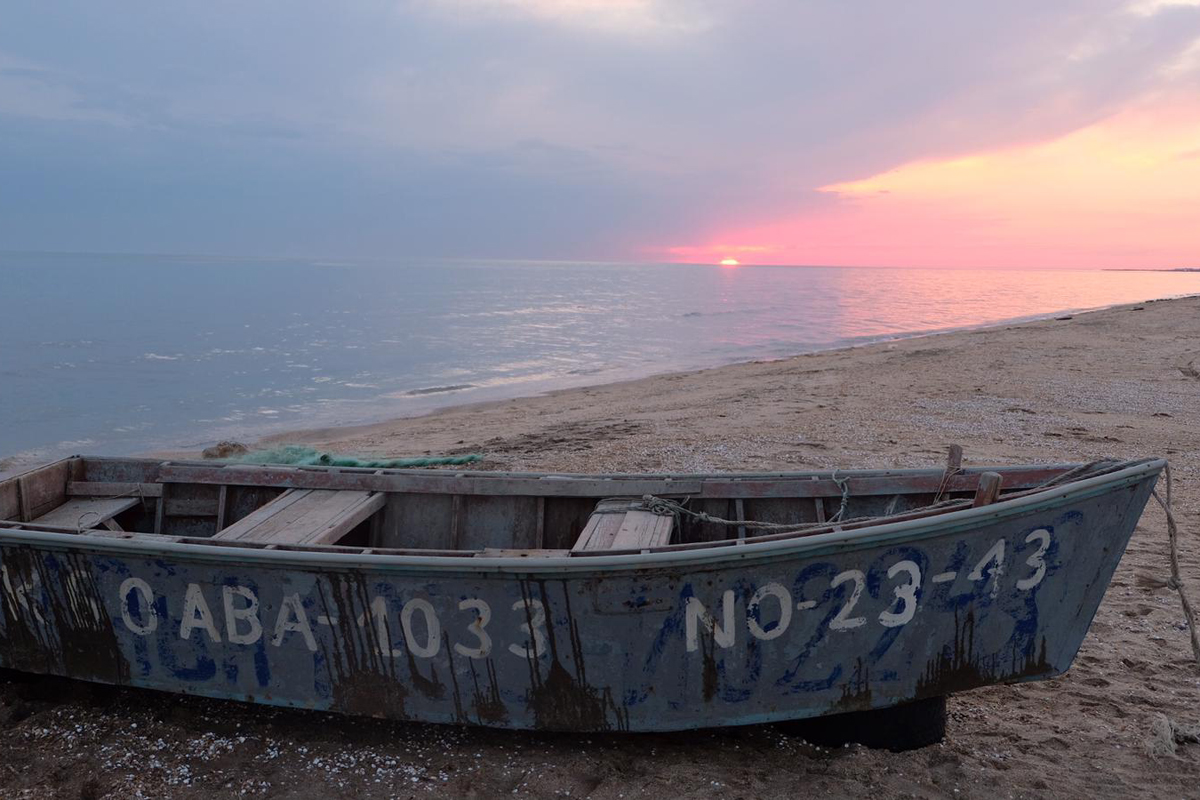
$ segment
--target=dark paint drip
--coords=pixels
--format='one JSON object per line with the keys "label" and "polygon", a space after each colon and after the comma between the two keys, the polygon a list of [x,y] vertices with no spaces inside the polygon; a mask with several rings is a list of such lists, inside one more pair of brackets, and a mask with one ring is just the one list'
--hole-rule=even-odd
{"label": "dark paint drip", "polygon": [[435,667],[431,665],[430,677],[426,678],[420,671],[419,667],[411,651],[407,651],[407,660],[413,687],[424,696],[432,700],[440,700],[445,698],[445,686],[437,675]]}
{"label": "dark paint drip", "polygon": [[714,635],[705,636],[703,632],[698,632],[698,642],[700,647],[702,663],[702,691],[705,702],[711,702],[717,693],[719,677],[715,654],[716,647]]}
{"label": "dark paint drip", "polygon": [[488,682],[486,693],[480,685],[478,675],[476,671],[474,661],[469,659],[468,663],[471,674],[473,689],[472,701],[477,721],[481,724],[497,724],[507,721],[508,713],[501,697],[493,659],[488,659],[485,664]]}
{"label": "dark paint drip", "polygon": [[464,709],[454,664],[453,651],[448,632],[443,632],[442,643],[446,653],[449,677],[451,681],[455,720],[459,724],[468,722]]}
{"label": "dark paint drip", "polygon": [[51,644],[48,634],[52,633],[44,619],[38,598],[31,596],[35,578],[38,574],[33,565],[36,556],[27,549],[5,548],[3,560],[6,581],[3,587],[3,607],[4,628],[0,635],[0,661],[6,668],[35,672],[57,673],[62,667],[51,658],[57,647]]}
{"label": "dark paint drip", "polygon": [[[531,685],[527,696],[530,709],[533,713],[536,728],[547,730],[624,730],[628,728],[628,712],[619,707],[613,699],[611,687],[599,689],[588,684],[579,631],[571,610],[568,583],[564,580],[562,586],[572,660],[577,674],[572,676],[560,659],[556,628],[544,581],[538,581],[540,599],[546,611],[546,636],[551,663],[545,675],[540,671],[539,654],[534,654],[530,646],[527,660],[530,670]],[[533,629],[532,613],[530,609],[531,592],[527,580],[520,583],[528,624]],[[613,719],[609,720],[609,710],[613,711]]]}
{"label": "dark paint drip", "polygon": [[871,708],[872,691],[870,681],[870,670],[861,657],[856,659],[855,667],[848,682],[843,686],[841,698],[834,704],[833,708],[840,712],[863,710]]}
{"label": "dark paint drip", "polygon": [[[332,708],[343,713],[385,718],[406,719],[405,704],[408,692],[398,678],[391,652],[392,637],[388,617],[384,615],[384,630],[387,640],[381,642],[377,628],[378,622],[371,613],[369,590],[364,577],[356,572],[328,576],[329,595],[318,581],[318,594],[325,615],[333,629],[332,645],[323,655],[329,674]],[[363,624],[357,624],[361,616]]]}
{"label": "dark paint drip", "polygon": [[948,694],[1002,681],[1009,681],[1052,674],[1054,670],[1047,660],[1046,638],[1042,636],[1039,649],[1028,645],[1021,663],[1014,670],[1001,667],[1000,654],[976,655],[974,642],[976,629],[974,610],[969,609],[960,627],[958,612],[955,610],[955,637],[952,647],[943,648],[937,657],[927,664],[922,677],[917,684],[916,698],[920,698]]}
{"label": "dark paint drip", "polygon": [[57,634],[59,649],[56,655],[62,669],[61,674],[115,684],[128,684],[130,672],[129,664],[120,647],[115,630],[92,570],[91,560],[79,553],[69,552],[64,555],[65,565],[60,566],[56,557],[31,558],[49,602],[43,613],[49,612],[47,622]]}
{"label": "dark paint drip", "polygon": [[486,688],[486,693],[480,685],[473,660],[469,661],[473,685],[473,704],[476,716],[480,724],[490,723],[499,724],[507,721],[508,713],[501,697],[494,659],[488,659],[485,663],[488,684]]}

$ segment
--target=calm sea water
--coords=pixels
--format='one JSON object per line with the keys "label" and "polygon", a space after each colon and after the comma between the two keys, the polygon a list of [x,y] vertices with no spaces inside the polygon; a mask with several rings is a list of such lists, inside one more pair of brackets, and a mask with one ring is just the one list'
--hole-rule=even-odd
{"label": "calm sea water", "polygon": [[919,270],[516,263],[340,264],[137,256],[61,256],[0,254],[0,458],[9,457],[8,466],[76,452],[119,454],[202,445],[224,438],[245,438],[300,427],[363,423],[448,405],[753,359],[764,359],[894,336],[958,328],[1200,291],[1199,273]]}

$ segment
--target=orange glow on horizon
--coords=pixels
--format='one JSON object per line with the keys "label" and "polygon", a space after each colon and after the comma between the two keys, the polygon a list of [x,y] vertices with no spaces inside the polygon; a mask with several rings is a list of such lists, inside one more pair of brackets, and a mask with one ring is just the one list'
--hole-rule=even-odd
{"label": "orange glow on horizon", "polygon": [[819,187],[831,202],[809,212],[747,228],[721,231],[716,241],[767,242],[750,246],[689,245],[666,248],[676,260],[705,260],[748,250],[758,253],[757,263],[961,267],[985,266],[1163,268],[1200,267],[1200,106],[1130,110],[1059,138],[1030,145],[960,157],[912,162],[874,176]]}
{"label": "orange glow on horizon", "polygon": [[731,267],[740,266],[740,260],[733,258],[724,258],[718,263],[723,266]]}

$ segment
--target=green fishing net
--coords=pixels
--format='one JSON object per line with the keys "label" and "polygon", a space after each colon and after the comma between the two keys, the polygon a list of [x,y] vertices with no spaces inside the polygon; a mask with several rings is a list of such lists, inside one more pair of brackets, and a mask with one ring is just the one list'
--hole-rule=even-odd
{"label": "green fishing net", "polygon": [[387,459],[365,458],[321,452],[309,447],[294,445],[286,445],[280,447],[248,452],[227,460],[238,463],[376,468],[398,468],[471,464],[483,460],[483,455],[471,454],[455,456],[431,456]]}

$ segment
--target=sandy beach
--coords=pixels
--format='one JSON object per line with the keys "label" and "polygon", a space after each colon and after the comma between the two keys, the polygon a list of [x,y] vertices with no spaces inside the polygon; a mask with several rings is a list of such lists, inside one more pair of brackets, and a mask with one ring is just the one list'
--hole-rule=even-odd
{"label": "sandy beach", "polygon": [[[1194,795],[1200,776],[1200,744],[1182,744],[1176,754],[1152,757],[1146,749],[1160,714],[1180,723],[1200,723],[1200,668],[1193,661],[1176,593],[1138,579],[1167,577],[1165,516],[1149,506],[1072,670],[1058,680],[980,690],[952,697],[947,742],[913,753],[895,754],[856,747],[824,752],[765,727],[653,736],[531,735],[354,720],[56,681],[7,681],[0,686],[0,795],[27,796],[233,795],[391,797],[792,797],[797,795],[907,797],[1178,797]],[[1166,455],[1172,464],[1187,586],[1200,597],[1200,297],[1134,305],[1019,325],[938,335],[464,407],[367,427],[311,431],[274,438],[346,453],[392,455],[485,453],[484,469],[591,472],[764,470],[941,465],[948,444],[962,444],[968,464],[1081,461]]]}

